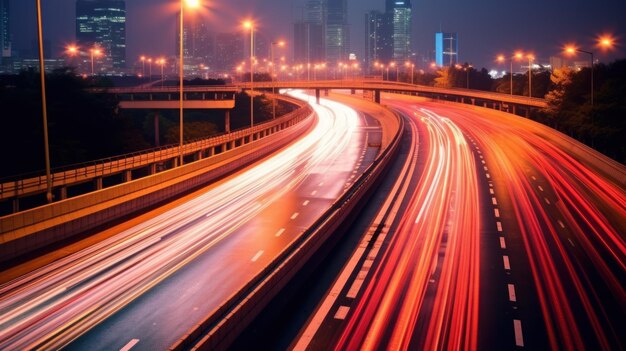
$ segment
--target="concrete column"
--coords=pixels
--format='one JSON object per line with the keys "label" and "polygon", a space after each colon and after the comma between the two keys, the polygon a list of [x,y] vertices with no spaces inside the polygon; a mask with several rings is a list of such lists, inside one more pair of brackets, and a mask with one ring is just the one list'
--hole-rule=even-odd
{"label": "concrete column", "polygon": [[356,89],[351,89],[351,95],[355,95],[356,93]]}
{"label": "concrete column", "polygon": [[475,105],[475,98],[471,98],[471,104],[474,105]]}
{"label": "concrete column", "polygon": [[160,132],[159,125],[159,116],[158,111],[155,111],[154,118],[154,127],[155,131],[154,135],[155,139],[155,146],[158,147],[160,146],[160,140],[159,136]]}
{"label": "concrete column", "polygon": [[149,167],[150,167],[150,175],[153,175],[157,173],[157,164],[155,163],[151,163]]}
{"label": "concrete column", "polygon": [[16,198],[12,200],[12,212],[15,213],[19,212],[19,198]]}
{"label": "concrete column", "polygon": [[94,179],[95,183],[95,189],[97,190],[101,190],[103,187],[103,181],[102,177],[98,177]]}
{"label": "concrete column", "polygon": [[226,133],[230,133],[231,132],[230,121],[230,110],[226,110],[225,113],[225,131]]}
{"label": "concrete column", "polygon": [[178,167],[178,165],[179,157],[176,157],[172,159],[172,168],[174,168]]}
{"label": "concrete column", "polygon": [[319,104],[320,104],[320,89],[316,89],[315,91],[316,99],[316,103]]}
{"label": "concrete column", "polygon": [[512,112],[513,114],[517,114],[516,109],[516,105],[511,105],[512,107]]}
{"label": "concrete column", "polygon": [[379,90],[374,90],[374,101],[379,104],[380,104],[381,100],[381,91]]}
{"label": "concrete column", "polygon": [[132,171],[130,170],[128,170],[123,172],[123,182],[128,182],[132,181]]}
{"label": "concrete column", "polygon": [[64,200],[67,199],[67,187],[65,186],[61,186],[59,190],[59,194],[60,200]]}
{"label": "concrete column", "polygon": [[526,118],[530,118],[530,108],[527,108],[525,111],[525,116]]}
{"label": "concrete column", "polygon": [[209,147],[207,151],[208,157],[214,156],[215,154],[215,147]]}

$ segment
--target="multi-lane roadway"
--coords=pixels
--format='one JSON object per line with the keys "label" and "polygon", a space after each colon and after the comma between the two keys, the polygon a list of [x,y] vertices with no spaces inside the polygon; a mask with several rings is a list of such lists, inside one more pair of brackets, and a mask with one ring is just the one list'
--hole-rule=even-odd
{"label": "multi-lane roadway", "polygon": [[[626,219],[626,168],[555,131],[526,119],[495,111],[453,104],[442,104],[399,95],[387,95],[382,102],[402,113],[410,127],[411,135],[405,142],[413,145],[402,161],[403,166],[395,185],[362,241],[293,345],[297,349],[513,349],[620,349],[625,347],[622,330],[626,322],[626,267]],[[417,184],[414,191],[405,191],[411,187],[409,178]]]}

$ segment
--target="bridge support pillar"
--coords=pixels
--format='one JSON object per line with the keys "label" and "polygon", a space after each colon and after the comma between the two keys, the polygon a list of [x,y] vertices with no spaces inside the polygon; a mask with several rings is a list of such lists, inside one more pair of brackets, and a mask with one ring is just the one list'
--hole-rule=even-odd
{"label": "bridge support pillar", "polygon": [[526,118],[530,118],[530,107],[526,109],[525,112],[525,116]]}
{"label": "bridge support pillar", "polygon": [[316,103],[319,104],[320,104],[320,89],[316,89],[315,91],[316,99]]}
{"label": "bridge support pillar", "polygon": [[94,179],[95,185],[95,189],[97,190],[101,190],[103,187],[103,181],[102,177],[98,177]]}
{"label": "bridge support pillar", "polygon": [[59,194],[60,200],[64,200],[67,199],[67,187],[65,186],[61,186],[59,190]]}
{"label": "bridge support pillar", "polygon": [[209,148],[208,148],[207,152],[207,156],[210,157],[215,155],[215,147],[211,147]]}
{"label": "bridge support pillar", "polygon": [[19,198],[16,198],[12,200],[12,209],[13,213],[15,213],[19,212]]}
{"label": "bridge support pillar", "polygon": [[196,154],[196,161],[202,160],[203,156],[203,151],[198,151]]}
{"label": "bridge support pillar", "polygon": [[128,182],[132,181],[132,171],[130,170],[128,170],[123,172],[123,182]]}
{"label": "bridge support pillar", "polygon": [[230,110],[226,110],[225,113],[225,131],[226,133],[230,133],[231,132],[230,125]]}
{"label": "bridge support pillar", "polygon": [[471,104],[474,105],[475,105],[475,99],[473,98],[471,98]]}
{"label": "bridge support pillar", "polygon": [[156,163],[152,163],[150,166],[150,175],[153,175],[157,173],[157,165]]}
{"label": "bridge support pillar", "polygon": [[356,93],[356,89],[351,89],[351,95],[355,95]]}
{"label": "bridge support pillar", "polygon": [[155,141],[155,146],[158,147],[160,146],[160,142],[159,135],[160,134],[159,127],[159,114],[157,110],[154,115],[154,125],[155,135],[154,133]]}
{"label": "bridge support pillar", "polygon": [[516,105],[509,105],[512,106],[512,112],[513,114],[517,114],[516,107]]}
{"label": "bridge support pillar", "polygon": [[374,99],[375,103],[376,103],[380,104],[381,100],[381,91],[379,90],[374,90]]}

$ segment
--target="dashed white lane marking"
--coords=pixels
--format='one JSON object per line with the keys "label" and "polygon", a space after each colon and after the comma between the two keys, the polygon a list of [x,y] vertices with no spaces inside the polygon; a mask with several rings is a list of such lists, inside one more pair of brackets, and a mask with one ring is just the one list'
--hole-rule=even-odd
{"label": "dashed white lane marking", "polygon": [[564,229],[565,227],[564,223],[560,220],[557,221],[560,226]]}
{"label": "dashed white lane marking", "polygon": [[275,235],[276,237],[280,237],[285,231],[285,228],[282,228],[278,230]]}
{"label": "dashed white lane marking", "polygon": [[505,238],[503,237],[498,238],[500,239],[500,245],[501,249],[506,249],[506,245]]}
{"label": "dashed white lane marking", "polygon": [[492,188],[489,189],[491,195],[494,195],[495,193],[494,189]]}
{"label": "dashed white lane marking", "polygon": [[483,159],[483,156],[481,155],[478,156],[482,159]]}
{"label": "dashed white lane marking", "polygon": [[512,284],[508,284],[508,288],[509,300],[512,302],[516,302],[516,297],[515,286]]}
{"label": "dashed white lane marking", "polygon": [[302,206],[307,206],[310,202],[311,201],[307,200],[303,202]]}
{"label": "dashed white lane marking", "polygon": [[297,212],[295,213],[291,216],[292,221],[293,220],[296,219],[298,217],[299,213]]}
{"label": "dashed white lane marking", "polygon": [[548,198],[544,198],[545,201],[548,205],[551,204],[550,200]]}
{"label": "dashed white lane marking", "polygon": [[516,346],[523,347],[524,345],[522,329],[522,325],[520,320],[514,319],[516,320],[513,320],[515,336],[515,342]]}
{"label": "dashed white lane marking", "polygon": [[499,209],[495,208],[497,209],[494,209],[494,213],[496,218],[499,218],[500,216],[500,214]]}
{"label": "dashed white lane marking", "polygon": [[489,173],[486,173],[486,178],[489,178],[487,179],[491,178],[491,177]]}
{"label": "dashed white lane marking", "polygon": [[504,255],[503,258],[503,262],[504,268],[505,270],[509,270],[511,269],[509,259],[510,258],[506,255]]}
{"label": "dashed white lane marking", "polygon": [[251,261],[254,262],[255,262],[263,255],[264,251],[262,250],[258,251],[252,258]]}
{"label": "dashed white lane marking", "polygon": [[488,168],[485,166],[483,167],[485,171],[488,171]]}
{"label": "dashed white lane marking", "polygon": [[572,238],[568,238],[568,241],[572,247],[575,247],[575,245],[571,239]]}
{"label": "dashed white lane marking", "polygon": [[320,185],[320,187],[324,185],[324,182],[320,182],[318,185],[319,187]]}
{"label": "dashed white lane marking", "polygon": [[531,176],[531,178],[535,181],[538,179],[534,176]]}
{"label": "dashed white lane marking", "polygon": [[498,232],[502,232],[503,231],[502,227],[502,223],[498,221],[499,222],[496,222]]}
{"label": "dashed white lane marking", "polygon": [[315,190],[311,192],[311,196],[315,196],[317,194],[317,190]]}
{"label": "dashed white lane marking", "polygon": [[343,320],[345,319],[350,308],[347,306],[340,306],[337,311],[334,317],[334,318],[339,320]]}
{"label": "dashed white lane marking", "polygon": [[119,350],[122,351],[127,351],[129,350],[136,345],[139,341],[139,339],[131,339],[126,345]]}
{"label": "dashed white lane marking", "polygon": [[538,188],[542,193],[544,190],[542,186],[538,186]]}
{"label": "dashed white lane marking", "polygon": [[493,205],[497,205],[497,199],[494,197],[492,197],[492,203]]}

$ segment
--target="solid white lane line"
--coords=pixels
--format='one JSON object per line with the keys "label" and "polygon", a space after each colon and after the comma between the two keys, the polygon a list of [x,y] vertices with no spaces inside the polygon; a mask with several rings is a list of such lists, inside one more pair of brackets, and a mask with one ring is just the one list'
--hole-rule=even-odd
{"label": "solid white lane line", "polygon": [[317,194],[317,190],[315,190],[311,192],[311,196],[315,196]]}
{"label": "solid white lane line", "polygon": [[311,201],[307,200],[305,201],[304,201],[302,205],[305,206],[307,206],[310,202]]}
{"label": "solid white lane line", "polygon": [[126,345],[119,350],[122,351],[127,351],[129,350],[136,345],[139,341],[139,339],[131,339]]}
{"label": "solid white lane line", "polygon": [[494,213],[496,218],[499,218],[500,216],[500,214],[499,209],[495,208],[497,209],[494,209]]}
{"label": "solid white lane line", "polygon": [[337,311],[334,317],[334,318],[339,320],[343,320],[345,319],[350,308],[351,307],[345,306],[340,306]]}
{"label": "solid white lane line", "polygon": [[497,205],[497,199],[494,197],[492,197],[492,203],[493,205]]}
{"label": "solid white lane line", "polygon": [[498,238],[500,239],[500,245],[501,249],[506,249],[506,245],[505,238],[503,237]]}
{"label": "solid white lane line", "polygon": [[282,228],[278,230],[275,235],[276,237],[280,237],[285,231],[285,228]]}
{"label": "solid white lane line", "polygon": [[504,269],[506,270],[510,270],[511,269],[509,259],[510,258],[506,255],[504,255],[503,258]]}
{"label": "solid white lane line", "polygon": [[513,319],[514,326],[515,338],[515,342],[516,346],[523,347],[524,345],[522,329],[521,321],[516,319],[514,321]]}
{"label": "solid white lane line", "polygon": [[503,231],[501,222],[497,221],[499,222],[496,222],[498,232],[502,232]]}
{"label": "solid white lane line", "polygon": [[291,216],[292,221],[293,220],[296,219],[298,217],[299,213],[297,212],[295,213]]}
{"label": "solid white lane line", "polygon": [[515,288],[513,284],[508,284],[508,288],[509,300],[512,302],[516,302],[516,295]]}
{"label": "solid white lane line", "polygon": [[558,220],[558,224],[564,229],[565,227],[564,223],[560,220]]}
{"label": "solid white lane line", "polygon": [[548,205],[551,204],[550,200],[548,198],[544,198],[545,201]]}
{"label": "solid white lane line", "polygon": [[265,251],[261,250],[259,251],[255,254],[256,255],[252,257],[251,261],[254,262],[256,262],[263,254],[264,252]]}
{"label": "solid white lane line", "polygon": [[541,187],[543,186],[538,186],[538,189],[543,192],[545,190]]}

